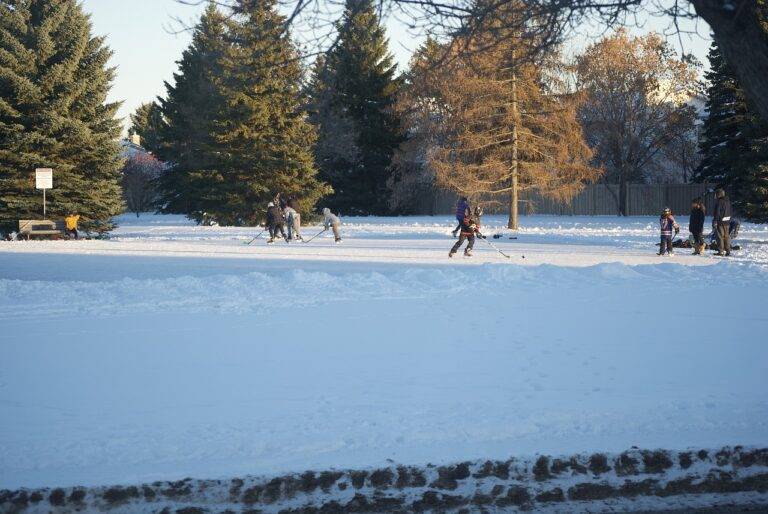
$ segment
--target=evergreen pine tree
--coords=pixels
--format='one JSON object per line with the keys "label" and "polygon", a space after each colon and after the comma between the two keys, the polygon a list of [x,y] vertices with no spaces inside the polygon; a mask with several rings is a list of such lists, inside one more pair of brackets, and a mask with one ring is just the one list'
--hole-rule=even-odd
{"label": "evergreen pine tree", "polygon": [[702,161],[694,176],[694,180],[701,182],[709,182],[725,185],[731,182],[734,170],[743,154],[749,151],[750,144],[744,129],[749,122],[750,115],[745,98],[734,74],[725,61],[717,45],[713,41],[709,52],[710,70],[705,73],[705,77],[708,82],[706,107],[708,115],[704,122],[699,144]]}
{"label": "evergreen pine tree", "polygon": [[318,181],[311,150],[315,141],[315,131],[307,121],[300,90],[302,72],[296,51],[285,29],[285,18],[277,13],[273,0],[237,0],[227,21],[227,32],[231,42],[224,59],[220,93],[225,102],[216,122],[214,140],[221,152],[220,165],[203,179],[209,186],[199,200],[202,209],[223,224],[253,224],[262,219],[267,203],[277,192],[300,197],[303,210],[309,211],[321,197],[330,192],[329,188]]}
{"label": "evergreen pine tree", "polygon": [[224,101],[221,95],[222,62],[227,46],[223,15],[211,1],[194,30],[190,46],[184,51],[178,64],[179,70],[174,76],[173,86],[166,82],[166,99],[160,99],[160,111],[163,121],[159,134],[156,152],[159,158],[169,164],[170,168],[162,174],[159,182],[160,208],[162,212],[187,214],[200,219],[202,210],[199,200],[205,195],[208,187],[205,179],[217,165],[220,156],[214,137],[217,117],[222,111]]}
{"label": "evergreen pine tree", "polygon": [[136,135],[140,136],[141,142],[141,146],[150,152],[157,153],[160,148],[161,134],[164,124],[162,112],[158,104],[154,102],[148,102],[139,106],[134,113],[130,115],[131,123],[129,130],[129,135]]}
{"label": "evergreen pine tree", "polygon": [[733,71],[723,57],[717,45],[713,41],[709,55],[711,69],[706,75],[709,85],[707,92],[707,116],[700,140],[700,151],[704,157],[695,177],[699,181],[708,181],[729,189],[735,208],[745,219],[758,222],[768,221],[768,124],[751,108]]}
{"label": "evergreen pine tree", "polygon": [[387,185],[393,154],[403,139],[394,106],[401,80],[395,77],[396,66],[388,48],[388,41],[371,0],[347,0],[340,26],[338,43],[329,53],[322,69],[316,68],[313,77],[315,88],[311,93],[311,107],[315,113],[313,120],[319,131],[316,159],[323,179],[329,182],[336,192],[328,201],[333,208],[345,213],[364,214],[382,214],[388,212],[389,192]]}
{"label": "evergreen pine tree", "polygon": [[[734,178],[733,187],[735,192],[734,199],[734,205],[737,210],[746,220],[758,223],[768,223],[768,136],[754,142],[751,152],[747,155],[745,164],[740,174]],[[768,134],[768,130],[763,126],[764,134]]]}
{"label": "evergreen pine tree", "polygon": [[0,208],[7,223],[20,218],[38,218],[42,216],[41,195],[34,187],[34,171],[37,166],[54,168],[54,189],[48,191],[48,216],[54,220],[74,211],[80,214],[83,228],[104,231],[112,227],[111,218],[122,211],[122,202],[119,181],[122,162],[119,145],[120,126],[115,117],[119,104],[105,102],[114,76],[114,69],[107,65],[111,54],[102,37],[93,36],[90,20],[76,0],[29,0],[22,2],[0,2]]}

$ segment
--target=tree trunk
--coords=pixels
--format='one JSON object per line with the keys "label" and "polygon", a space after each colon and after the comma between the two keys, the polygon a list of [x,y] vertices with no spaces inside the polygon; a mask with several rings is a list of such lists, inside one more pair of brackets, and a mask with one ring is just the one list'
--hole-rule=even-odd
{"label": "tree trunk", "polygon": [[[726,2],[719,0],[691,0],[696,11],[712,28],[715,40],[720,48],[727,62],[733,69],[737,75],[746,95],[763,119],[768,121],[768,4],[759,0],[733,0]],[[734,7],[730,10],[725,8],[726,4]]]}
{"label": "tree trunk", "polygon": [[517,133],[518,115],[517,84],[516,73],[513,66],[512,71],[511,89],[512,97],[512,113],[513,121],[511,139],[511,186],[509,212],[508,228],[515,230],[519,229],[518,212],[518,137]]}
{"label": "tree trunk", "polygon": [[628,208],[627,204],[627,200],[628,182],[625,176],[621,176],[619,186],[619,210],[621,216],[627,216]]}

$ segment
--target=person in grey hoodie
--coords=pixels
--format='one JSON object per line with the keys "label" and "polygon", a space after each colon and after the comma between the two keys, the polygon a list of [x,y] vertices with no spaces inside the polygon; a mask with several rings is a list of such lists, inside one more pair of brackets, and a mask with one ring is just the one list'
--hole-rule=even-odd
{"label": "person in grey hoodie", "polygon": [[286,220],[288,240],[302,240],[300,233],[300,214],[293,208],[289,205],[287,205],[283,212]]}
{"label": "person in grey hoodie", "polygon": [[322,212],[324,216],[324,227],[326,230],[330,228],[333,230],[336,244],[341,242],[341,238],[339,229],[341,222],[339,218],[331,212],[329,208],[324,208]]}

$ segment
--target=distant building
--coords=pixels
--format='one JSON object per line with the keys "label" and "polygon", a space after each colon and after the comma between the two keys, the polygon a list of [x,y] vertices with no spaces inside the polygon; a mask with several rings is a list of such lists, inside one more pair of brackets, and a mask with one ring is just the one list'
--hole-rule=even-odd
{"label": "distant building", "polygon": [[127,158],[125,159],[131,158],[138,154],[152,154],[141,146],[141,137],[137,134],[133,134],[128,137],[121,140],[120,144],[122,148],[122,157]]}

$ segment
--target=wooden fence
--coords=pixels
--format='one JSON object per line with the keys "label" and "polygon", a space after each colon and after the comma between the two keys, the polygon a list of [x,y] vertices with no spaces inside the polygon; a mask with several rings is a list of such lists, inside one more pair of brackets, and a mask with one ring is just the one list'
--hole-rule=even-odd
{"label": "wooden fence", "polygon": [[[707,212],[711,212],[714,205],[714,196],[706,191],[712,187],[707,184],[629,184],[627,191],[627,215],[658,215],[664,207],[670,207],[675,214],[687,214],[690,210],[691,199],[699,196],[705,199]],[[586,215],[615,215],[619,213],[617,201],[619,190],[619,185],[592,184],[586,186],[570,203],[554,201],[531,192],[521,192],[519,205],[521,214]],[[455,210],[457,194],[451,191],[436,190],[426,196],[418,207],[419,214],[452,214]],[[504,204],[484,201],[486,213],[507,213],[509,208]]]}

